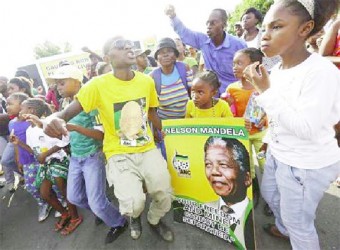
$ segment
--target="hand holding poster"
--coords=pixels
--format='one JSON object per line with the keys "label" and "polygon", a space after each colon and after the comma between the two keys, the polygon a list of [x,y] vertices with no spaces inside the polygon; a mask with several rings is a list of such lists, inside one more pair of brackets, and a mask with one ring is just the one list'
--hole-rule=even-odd
{"label": "hand holding poster", "polygon": [[174,215],[176,221],[187,223],[225,240],[240,249],[254,249],[253,207],[248,147],[248,134],[244,126],[244,120],[239,118],[227,118],[223,119],[187,119],[163,121],[163,128],[166,134],[165,140],[169,170],[171,174],[175,197],[174,206]]}

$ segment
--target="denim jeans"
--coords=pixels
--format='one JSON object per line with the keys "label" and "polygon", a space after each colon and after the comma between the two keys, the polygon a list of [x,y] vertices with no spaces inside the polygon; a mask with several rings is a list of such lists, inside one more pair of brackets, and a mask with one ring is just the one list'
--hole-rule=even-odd
{"label": "denim jeans", "polygon": [[67,199],[74,205],[92,210],[95,215],[104,221],[104,223],[111,227],[122,226],[125,222],[125,218],[121,216],[118,210],[108,199],[106,195],[106,175],[105,170],[104,157],[102,152],[97,152],[85,157],[71,157],[70,162],[67,183]]}
{"label": "denim jeans", "polygon": [[3,152],[1,160],[1,164],[3,168],[3,170],[5,174],[5,179],[7,184],[16,182],[15,181],[15,179],[14,172],[18,172],[18,167],[15,161],[15,154],[14,145],[11,143],[7,143],[7,144]]}
{"label": "denim jeans", "polygon": [[275,216],[275,223],[280,232],[289,236],[291,245],[294,250],[315,250],[320,249],[318,235],[314,223],[316,210],[319,203],[322,198],[324,193],[340,172],[340,161],[332,165],[318,169],[303,169],[287,165],[280,162],[268,151],[266,161],[261,187],[262,195],[272,210]]}

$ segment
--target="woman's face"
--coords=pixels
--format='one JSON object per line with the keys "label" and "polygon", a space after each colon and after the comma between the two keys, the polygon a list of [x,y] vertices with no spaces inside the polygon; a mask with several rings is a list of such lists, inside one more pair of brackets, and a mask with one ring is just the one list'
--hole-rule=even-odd
{"label": "woman's face", "polygon": [[163,48],[161,49],[160,49],[157,55],[157,59],[161,66],[164,67],[168,66],[176,64],[175,63],[177,58],[176,57],[175,50],[172,48]]}
{"label": "woman's face", "polygon": [[247,30],[254,27],[258,24],[259,20],[255,17],[254,13],[249,13],[244,15],[243,14],[242,21],[242,25],[245,30]]}

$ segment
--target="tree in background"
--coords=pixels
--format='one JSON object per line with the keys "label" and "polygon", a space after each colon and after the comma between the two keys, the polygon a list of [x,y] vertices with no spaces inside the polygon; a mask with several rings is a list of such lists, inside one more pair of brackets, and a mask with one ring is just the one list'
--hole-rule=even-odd
{"label": "tree in background", "polygon": [[37,59],[51,56],[68,52],[70,52],[72,49],[71,43],[67,42],[63,44],[63,49],[59,46],[49,41],[45,41],[43,44],[39,44],[35,46],[34,51],[34,57]]}
{"label": "tree in background", "polygon": [[232,34],[234,31],[234,24],[240,21],[241,17],[246,10],[251,7],[253,7],[259,10],[263,15],[264,16],[268,10],[271,5],[273,4],[274,0],[244,0],[239,4],[237,5],[234,12],[230,14],[228,21],[229,30]]}

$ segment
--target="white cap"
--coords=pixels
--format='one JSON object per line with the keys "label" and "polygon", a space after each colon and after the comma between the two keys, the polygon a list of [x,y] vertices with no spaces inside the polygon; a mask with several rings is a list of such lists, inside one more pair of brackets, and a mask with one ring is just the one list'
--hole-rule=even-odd
{"label": "white cap", "polygon": [[82,82],[83,78],[83,72],[74,66],[72,65],[66,65],[61,67],[60,67],[55,71],[53,75],[47,78],[46,79],[47,83],[51,84],[56,82],[55,81],[58,79],[65,79],[70,78],[80,81],[78,82]]}

